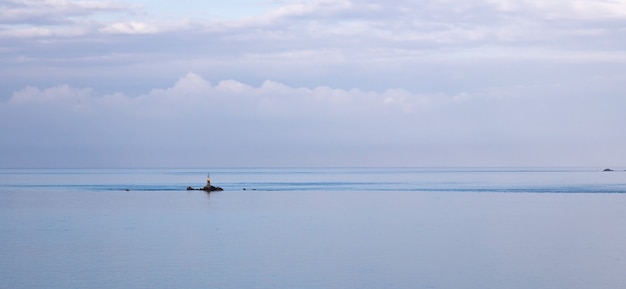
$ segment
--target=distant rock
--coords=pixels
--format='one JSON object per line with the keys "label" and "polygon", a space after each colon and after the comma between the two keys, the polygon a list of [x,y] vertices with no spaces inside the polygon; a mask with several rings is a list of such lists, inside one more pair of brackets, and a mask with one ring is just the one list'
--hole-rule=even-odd
{"label": "distant rock", "polygon": [[209,186],[206,186],[201,189],[208,192],[213,191],[222,191],[224,190],[220,187],[212,186],[213,185]]}
{"label": "distant rock", "polygon": [[222,191],[224,190],[220,187],[212,186],[207,186],[200,188],[196,189],[190,186],[185,189],[189,191],[192,190],[200,190],[208,192],[215,191]]}
{"label": "distant rock", "polygon": [[606,172],[612,172],[613,170],[609,168],[607,168],[602,171]]}

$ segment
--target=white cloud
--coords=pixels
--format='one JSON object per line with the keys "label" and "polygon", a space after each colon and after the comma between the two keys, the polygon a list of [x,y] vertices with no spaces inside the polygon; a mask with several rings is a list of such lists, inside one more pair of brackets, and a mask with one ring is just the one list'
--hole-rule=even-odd
{"label": "white cloud", "polygon": [[219,83],[216,88],[217,91],[226,92],[230,93],[243,94],[249,93],[254,89],[250,86],[234,80],[225,80],[220,82]]}
{"label": "white cloud", "polygon": [[100,32],[108,33],[113,34],[153,34],[158,32],[158,28],[154,25],[146,23],[131,21],[132,22],[118,22],[110,24],[105,27],[100,29]]}
{"label": "white cloud", "polygon": [[409,113],[417,107],[428,104],[427,96],[413,94],[405,90],[388,90],[382,93],[366,92],[356,89],[346,90],[327,87],[305,88],[295,88],[273,81],[266,81],[259,87],[254,87],[235,80],[220,81],[215,87],[196,73],[189,73],[177,81],[174,86],[164,89],[153,89],[149,93],[136,97],[117,94],[98,96],[89,88],[75,88],[65,85],[42,89],[31,87],[15,92],[7,104],[18,106],[52,106],[74,110],[78,104],[85,110],[99,110],[106,115],[106,110],[122,110],[132,114],[164,116],[197,114],[214,110],[214,114],[238,116],[264,116],[285,118],[289,117],[335,115],[348,112],[359,112],[365,114]]}
{"label": "white cloud", "polygon": [[79,89],[73,88],[66,84],[41,90],[35,87],[28,87],[22,90],[15,92],[8,102],[10,105],[32,105],[45,106],[49,108],[53,108],[64,107],[73,110],[81,110],[85,104],[89,106],[92,99],[92,89],[88,88]]}
{"label": "white cloud", "polygon": [[508,12],[525,12],[552,19],[557,18],[564,18],[585,19],[589,20],[593,19],[620,18],[626,17],[626,1],[620,0],[546,0],[542,1],[538,0],[489,0],[488,2],[493,3],[498,9]]}
{"label": "white cloud", "polygon": [[353,2],[349,0],[315,0],[308,2],[296,2],[288,3],[281,7],[272,10],[267,13],[265,17],[273,18],[305,16],[315,14],[330,15],[328,14],[344,11],[353,8]]}
{"label": "white cloud", "polygon": [[327,117],[355,117],[359,118],[370,115],[387,116],[409,114],[443,105],[448,105],[454,103],[454,98],[443,95],[422,95],[399,89],[391,89],[383,92],[363,91],[356,89],[346,90],[323,86],[312,88],[295,88],[273,81],[265,81],[260,87],[254,87],[235,80],[220,81],[215,87],[196,73],[189,73],[177,81],[174,86],[164,89],[153,89],[148,93],[135,97],[117,93],[109,95],[99,96],[89,88],[75,88],[65,85],[42,89],[30,87],[15,92],[5,105],[17,108],[34,107],[72,112],[80,111],[105,116],[112,112],[141,117],[164,118],[190,116],[199,116],[206,112],[210,112],[209,116],[232,118],[241,118],[256,117],[287,120],[293,118],[317,119]]}

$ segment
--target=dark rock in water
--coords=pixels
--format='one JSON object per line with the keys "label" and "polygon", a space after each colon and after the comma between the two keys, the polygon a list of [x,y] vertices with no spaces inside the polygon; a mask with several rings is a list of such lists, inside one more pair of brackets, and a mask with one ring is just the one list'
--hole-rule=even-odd
{"label": "dark rock in water", "polygon": [[613,170],[609,168],[607,168],[602,171],[606,172],[612,172]]}
{"label": "dark rock in water", "polygon": [[196,189],[190,186],[185,189],[189,191],[192,190],[200,190],[208,192],[215,191],[222,191],[224,190],[220,187],[212,186],[207,186],[200,188]]}
{"label": "dark rock in water", "polygon": [[213,191],[222,191],[224,190],[220,187],[212,186],[213,185],[209,186],[206,186],[201,189],[208,192]]}

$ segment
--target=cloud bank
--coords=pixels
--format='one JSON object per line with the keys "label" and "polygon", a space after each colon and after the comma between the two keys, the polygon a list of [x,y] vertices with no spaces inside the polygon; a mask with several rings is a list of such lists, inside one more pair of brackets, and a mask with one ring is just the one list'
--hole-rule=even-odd
{"label": "cloud bank", "polygon": [[[101,95],[89,88],[76,88],[64,85],[42,89],[30,87],[15,92],[9,100],[0,104],[0,133],[3,139],[0,149],[4,166],[239,166],[340,166],[363,165],[375,166],[568,165],[597,165],[623,158],[624,154],[616,155],[622,143],[618,122],[624,121],[620,110],[610,106],[613,100],[600,98],[590,101],[580,95],[573,94],[565,98],[549,96],[548,88],[521,87],[506,91],[487,91],[455,95],[435,94],[418,94],[399,89],[380,92],[319,87],[312,88],[292,87],[273,81],[266,81],[257,88],[232,79],[213,84],[197,74],[189,72],[168,88],[153,90],[134,97],[120,93]],[[573,154],[586,150],[587,155]],[[583,135],[580,130],[589,131]]]}

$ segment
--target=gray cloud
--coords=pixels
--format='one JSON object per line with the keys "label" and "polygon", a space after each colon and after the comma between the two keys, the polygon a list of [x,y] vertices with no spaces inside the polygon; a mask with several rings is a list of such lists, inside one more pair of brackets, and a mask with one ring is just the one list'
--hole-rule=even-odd
{"label": "gray cloud", "polygon": [[[383,5],[368,1],[318,1],[290,4],[259,17],[233,21],[187,20],[162,22],[155,19],[139,19],[131,17],[121,17],[109,22],[92,18],[92,29],[84,29],[85,22],[72,22],[65,26],[66,35],[45,34],[45,28],[33,29],[22,29],[5,26],[4,39],[14,39],[20,32],[30,36],[32,41],[40,41],[39,37],[45,37],[48,42],[57,42],[63,47],[78,43],[87,46],[103,46],[114,52],[122,52],[125,46],[142,48],[146,52],[158,52],[171,59],[178,53],[186,52],[192,57],[211,57],[196,47],[203,47],[209,53],[229,54],[233,56],[268,53],[272,54],[296,51],[320,51],[335,50],[349,56],[353,50],[366,51],[375,56],[380,51],[412,55],[404,51],[430,51],[434,49],[460,49],[487,47],[498,47],[505,49],[516,47],[534,48],[538,47],[569,48],[568,43],[589,43],[583,40],[607,39],[601,43],[622,45],[614,40],[622,33],[621,24],[626,16],[605,2],[583,2],[587,10],[578,9],[567,0],[557,5],[543,5],[527,1],[480,1],[458,2],[452,1],[398,1],[392,5]],[[155,42],[167,41],[169,45],[155,45],[143,38],[120,38],[110,33],[143,33],[154,33]],[[74,9],[40,9],[56,17],[70,18],[75,14]],[[100,6],[116,8],[114,4],[100,3]],[[98,12],[85,7],[86,14]]]}
{"label": "gray cloud", "polygon": [[[330,50],[347,57],[355,51],[371,56],[392,53],[414,58],[416,50],[426,57],[433,50],[448,49],[448,53],[458,53],[470,48],[495,47],[499,49],[530,48],[551,48],[555,50],[568,50],[592,41],[603,43],[604,49],[619,48],[623,43],[616,41],[623,32],[621,25],[625,17],[605,2],[584,2],[590,9],[586,12],[564,2],[559,5],[542,5],[527,1],[511,3],[504,1],[468,1],[460,3],[453,1],[399,1],[393,5],[383,5],[368,1],[314,1],[287,5],[257,18],[228,21],[215,21],[187,20],[163,22],[156,19],[134,19],[130,17],[121,17],[109,22],[93,18],[89,24],[74,21],[63,26],[64,33],[54,33],[45,26],[26,29],[5,26],[3,39],[12,40],[22,33],[30,37],[18,45],[25,45],[30,41],[39,42],[43,36],[48,43],[57,43],[59,50],[77,44],[85,49],[101,47],[93,52],[93,56],[102,56],[102,50],[120,54],[135,49],[134,54],[159,53],[164,60],[180,57],[181,52],[195,58],[211,58],[212,54],[236,57],[264,54],[274,55],[302,51],[323,53]],[[47,9],[40,7],[41,11],[68,19],[75,14],[74,9]],[[118,37],[120,33],[156,33],[152,38]],[[114,4],[100,3],[104,7],[118,8]],[[89,13],[97,13],[88,7],[82,8]],[[597,45],[588,49],[598,51]],[[53,52],[55,47],[45,47]]]}
{"label": "gray cloud", "polygon": [[130,9],[137,9],[139,6],[125,4],[115,1],[71,1],[67,0],[55,1],[11,0],[5,0],[0,5],[0,24],[41,25],[69,25],[77,23],[76,18],[85,18],[97,14],[126,12]]}

